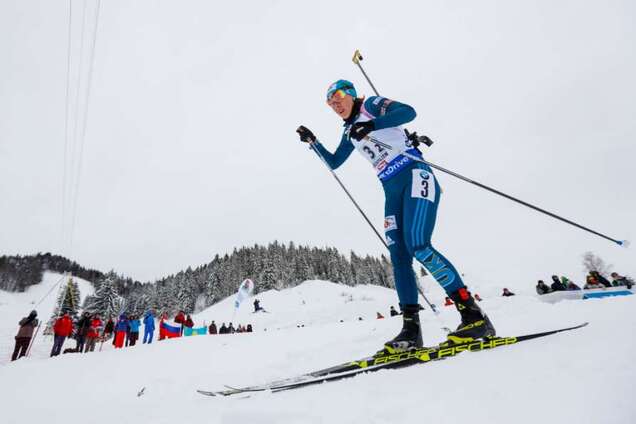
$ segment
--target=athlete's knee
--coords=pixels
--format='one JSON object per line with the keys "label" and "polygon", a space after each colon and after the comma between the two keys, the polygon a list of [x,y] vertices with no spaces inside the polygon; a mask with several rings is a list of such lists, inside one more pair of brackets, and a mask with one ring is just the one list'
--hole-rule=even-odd
{"label": "athlete's knee", "polygon": [[389,245],[389,249],[391,260],[394,266],[408,266],[412,265],[412,255],[408,251],[404,245],[400,246],[395,244],[390,246]]}

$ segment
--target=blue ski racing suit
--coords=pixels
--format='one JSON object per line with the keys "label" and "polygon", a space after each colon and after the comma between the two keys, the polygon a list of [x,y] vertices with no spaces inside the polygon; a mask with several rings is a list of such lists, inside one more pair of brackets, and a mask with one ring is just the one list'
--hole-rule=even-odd
{"label": "blue ski racing suit", "polygon": [[[382,184],[385,195],[385,210],[384,231],[393,267],[396,288],[401,306],[418,304],[418,297],[416,277],[412,267],[413,256],[421,263],[449,295],[465,287],[460,275],[451,262],[432,246],[431,241],[441,194],[440,186],[429,166],[403,155],[406,150],[410,155],[421,157],[420,151],[409,146],[407,137],[401,126],[415,118],[417,112],[410,106],[376,95],[365,100],[357,99],[351,116],[345,121],[343,134],[339,145],[333,154],[318,142],[311,145],[333,170],[341,166],[355,149],[371,162]],[[375,130],[359,141],[349,135],[350,128],[354,123],[373,120]]]}

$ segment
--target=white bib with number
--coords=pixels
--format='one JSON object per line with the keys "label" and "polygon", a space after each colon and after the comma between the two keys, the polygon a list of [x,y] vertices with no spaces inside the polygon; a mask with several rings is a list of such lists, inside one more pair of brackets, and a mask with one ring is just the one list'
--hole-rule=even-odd
{"label": "white bib with number", "polygon": [[[350,139],[354,146],[373,166],[381,180],[386,180],[395,175],[401,169],[413,161],[401,154],[406,150],[419,156],[419,152],[409,147],[407,143],[407,138],[403,129],[399,126],[374,131],[369,134],[369,137],[359,141],[352,138]],[[360,113],[355,122],[365,122],[374,118],[362,105]],[[373,142],[373,140],[390,147],[389,148]]]}
{"label": "white bib with number", "polygon": [[412,181],[411,196],[414,198],[419,198],[435,202],[436,196],[435,176],[429,171],[422,169],[412,169]]}

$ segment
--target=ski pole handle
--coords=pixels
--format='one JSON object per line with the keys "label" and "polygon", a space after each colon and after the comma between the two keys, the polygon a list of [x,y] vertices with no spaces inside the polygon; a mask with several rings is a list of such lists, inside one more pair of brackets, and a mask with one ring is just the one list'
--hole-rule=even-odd
{"label": "ski pole handle", "polygon": [[364,59],[359,51],[360,50],[356,50],[352,59],[353,63],[357,65],[361,71],[367,81],[373,90],[376,96],[380,96],[379,92],[378,91],[373,84],[363,68],[360,62]]}

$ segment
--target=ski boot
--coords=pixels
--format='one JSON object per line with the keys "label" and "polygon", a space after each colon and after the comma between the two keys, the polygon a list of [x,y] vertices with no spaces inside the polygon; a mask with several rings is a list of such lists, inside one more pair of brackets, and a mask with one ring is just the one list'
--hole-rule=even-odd
{"label": "ski boot", "polygon": [[403,317],[403,327],[399,334],[393,339],[385,343],[383,351],[377,352],[380,354],[390,354],[399,353],[420,348],[423,347],[422,335],[419,317],[420,306],[417,304],[413,305],[406,305],[402,307]]}
{"label": "ski boot", "polygon": [[447,341],[441,344],[442,347],[451,346],[456,344],[469,343],[475,340],[494,337],[496,333],[495,329],[491,322],[476,303],[470,292],[465,288],[461,288],[448,296],[454,301],[455,305],[461,316],[461,322],[455,331],[448,334]]}

